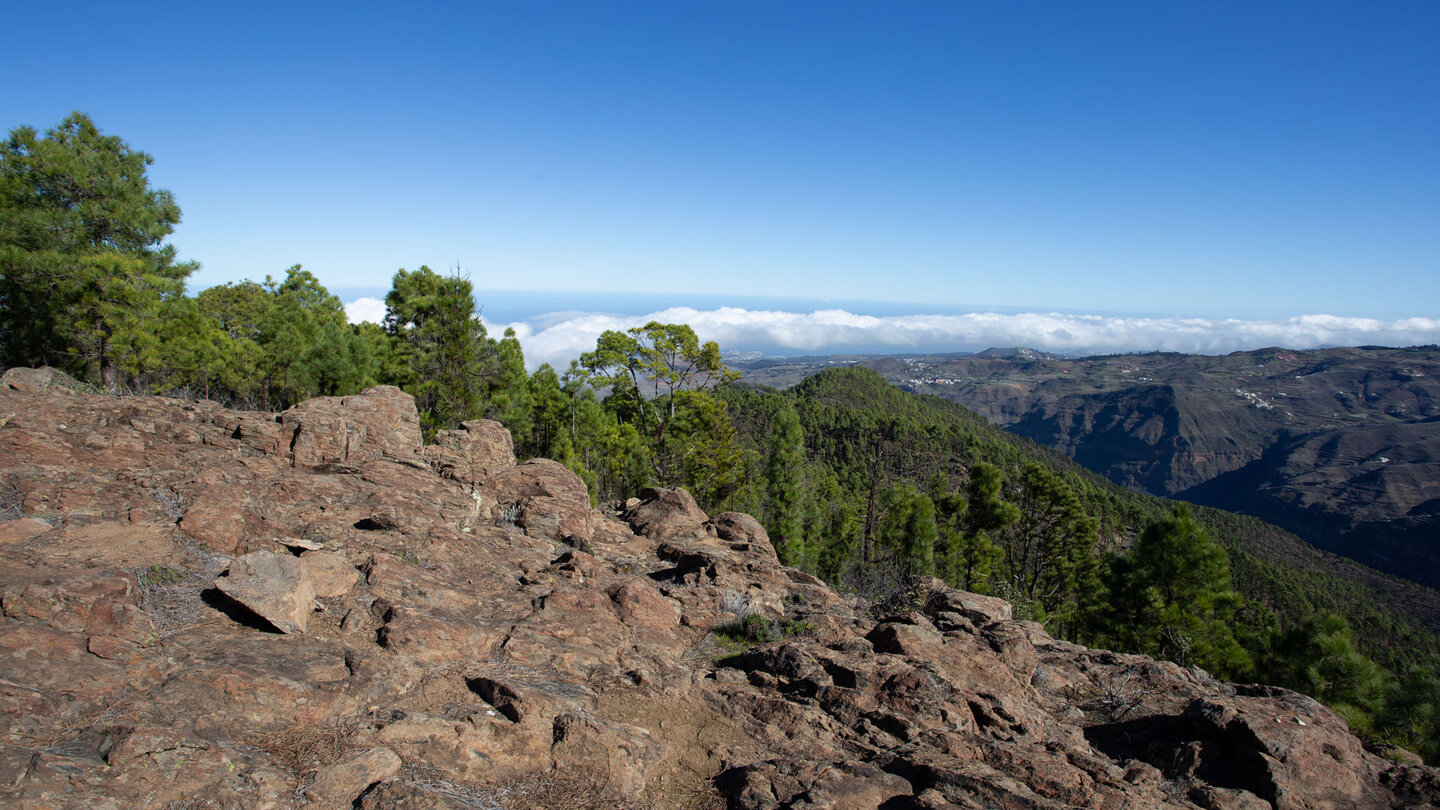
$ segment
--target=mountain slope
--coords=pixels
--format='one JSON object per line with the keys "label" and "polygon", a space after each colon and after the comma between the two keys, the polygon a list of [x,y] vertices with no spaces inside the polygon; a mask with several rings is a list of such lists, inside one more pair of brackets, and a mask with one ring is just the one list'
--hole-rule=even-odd
{"label": "mountain slope", "polygon": [[[999,466],[1013,482],[1027,463],[1039,462],[1060,472],[1090,515],[1098,519],[1102,538],[1111,544],[1130,544],[1147,525],[1170,514],[1174,502],[1115,486],[1080,466],[1075,460],[1001,429],[955,402],[902,390],[867,368],[852,367],[824,369],[783,394],[757,390],[730,392],[731,408],[743,425],[764,423],[748,414],[765,412],[764,397],[785,397],[794,402],[805,427],[807,450],[811,458],[839,471],[842,487],[851,498],[862,501],[875,473],[887,480],[908,480],[922,487],[938,472],[960,475],[979,460]],[[1202,506],[1195,514],[1212,536],[1230,550],[1236,588],[1290,620],[1329,610],[1343,615],[1356,630],[1365,653],[1397,672],[1414,663],[1440,661],[1440,593],[1320,550],[1285,531],[1252,518]],[[1163,401],[1170,395],[1164,386],[1150,385],[1146,395]]]}
{"label": "mountain slope", "polygon": [[[1415,581],[1440,586],[1440,564],[1434,541],[1440,522],[1440,349],[1364,347],[1307,351],[1268,349],[1216,357],[1163,353],[1066,359],[1026,353],[920,357],[865,361],[905,388],[954,400],[1015,433],[1057,449],[1122,486],[1256,515],[1303,536],[1306,540]],[[746,373],[755,381],[793,377],[807,367],[772,366]]]}

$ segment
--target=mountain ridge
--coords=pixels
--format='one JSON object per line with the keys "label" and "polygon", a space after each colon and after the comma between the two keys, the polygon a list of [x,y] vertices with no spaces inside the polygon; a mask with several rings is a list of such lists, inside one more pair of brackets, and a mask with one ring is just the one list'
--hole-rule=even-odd
{"label": "mountain ridge", "polygon": [[704,514],[684,490],[651,490],[619,508],[592,509],[581,479],[548,459],[516,463],[503,426],[471,421],[423,446],[413,398],[389,387],[307,401],[279,414],[225,409],[212,402],[78,394],[14,372],[0,386],[0,466],[7,510],[0,524],[0,659],[6,663],[0,710],[9,721],[0,750],[0,791],[9,806],[301,807],[424,808],[463,807],[869,808],[943,810],[971,807],[1428,807],[1440,800],[1440,771],[1386,761],[1364,750],[1340,718],[1311,699],[1281,689],[1220,683],[1196,670],[1058,641],[1033,622],[1015,621],[1007,603],[919,580],[897,612],[877,616],[802,572],[780,566],[762,526],[740,513]]}

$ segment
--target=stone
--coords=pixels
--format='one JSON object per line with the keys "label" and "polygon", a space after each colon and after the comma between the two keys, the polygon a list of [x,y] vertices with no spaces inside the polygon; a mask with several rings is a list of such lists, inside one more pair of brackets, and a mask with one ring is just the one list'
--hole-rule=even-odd
{"label": "stone", "polygon": [[595,520],[585,484],[577,475],[562,464],[548,459],[531,459],[522,464],[499,471],[481,488],[481,492],[493,506],[498,521],[512,523],[532,536],[560,540],[572,537],[587,540],[593,535]]}
{"label": "stone", "polygon": [[299,468],[317,469],[336,464],[354,465],[382,458],[397,461],[419,460],[421,437],[418,414],[413,398],[392,386],[376,386],[358,395],[343,397],[320,397],[299,404],[279,415],[283,434],[288,435],[292,463]]}
{"label": "stone", "polygon": [[[582,482],[555,461],[514,462],[508,435],[497,422],[468,422],[419,453],[411,399],[393,389],[303,403],[280,416],[152,397],[102,397],[25,383],[0,385],[0,478],[25,494],[24,510],[47,526],[0,520],[0,604],[0,727],[0,806],[21,808],[171,806],[294,807],[298,785],[314,807],[440,807],[439,785],[476,804],[485,786],[549,785],[599,806],[777,808],[1165,807],[1440,807],[1440,770],[1385,761],[1365,750],[1332,711],[1285,689],[1220,683],[1196,670],[1056,640],[1035,622],[1014,621],[1008,603],[923,580],[924,606],[881,619],[809,574],[780,566],[759,522],[738,512],[707,517],[684,490],[652,490],[617,512],[592,510]],[[764,638],[722,639],[712,628],[751,613],[764,619]],[[241,606],[291,634],[260,632]]]}
{"label": "stone", "polygon": [[399,755],[389,748],[377,746],[318,771],[304,793],[305,798],[318,805],[319,810],[339,810],[350,806],[368,787],[397,776],[404,765]]}
{"label": "stone", "polygon": [[0,545],[21,543],[51,530],[52,526],[48,523],[30,518],[23,518],[15,520],[0,521]]}
{"label": "stone", "polygon": [[730,543],[739,550],[754,553],[773,561],[778,560],[775,550],[765,529],[755,518],[745,513],[733,512],[722,512],[710,519],[709,524],[719,538]]}
{"label": "stone", "polygon": [[439,431],[432,444],[425,447],[423,452],[426,459],[442,476],[468,484],[477,485],[504,470],[515,465],[513,442],[510,432],[501,423],[491,420],[473,420],[462,422],[459,429]]}
{"label": "stone", "polygon": [[708,518],[688,492],[682,488],[668,489],[649,488],[641,492],[640,503],[624,511],[624,518],[635,532],[658,541],[701,535]]}
{"label": "stone", "polygon": [[300,560],[307,573],[315,596],[323,598],[337,597],[346,594],[359,582],[360,576],[358,571],[344,555],[332,552],[310,551],[301,555]]}
{"label": "stone", "polygon": [[258,550],[232,561],[226,573],[215,580],[214,584],[223,593],[246,607],[284,633],[302,633],[306,631],[311,608],[315,595],[308,568],[299,558]]}
{"label": "stone", "polygon": [[83,389],[85,386],[61,370],[49,367],[32,368],[14,367],[6,371],[0,378],[0,384],[10,389],[27,393],[34,393],[49,389],[72,390],[77,391]]}

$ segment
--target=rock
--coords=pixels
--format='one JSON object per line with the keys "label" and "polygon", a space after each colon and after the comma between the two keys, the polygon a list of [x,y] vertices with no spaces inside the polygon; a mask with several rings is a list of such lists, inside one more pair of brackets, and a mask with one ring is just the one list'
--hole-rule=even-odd
{"label": "rock", "polygon": [[498,422],[491,420],[473,420],[461,423],[460,429],[441,431],[436,435],[433,443],[424,448],[424,456],[434,469],[445,477],[468,484],[477,485],[504,470],[515,465],[513,442],[510,432]]}
{"label": "rock", "polygon": [[33,368],[15,367],[6,371],[0,378],[0,384],[10,389],[28,393],[35,393],[47,389],[54,389],[76,391],[81,390],[86,386],[61,370],[49,367]]}
{"label": "rock", "polygon": [[323,810],[337,810],[348,807],[369,787],[398,775],[403,764],[399,755],[389,748],[377,746],[319,771],[304,792],[305,798],[315,803]]}
{"label": "rock", "polygon": [[342,596],[350,591],[359,581],[359,572],[343,555],[331,552],[311,551],[301,555],[300,560],[308,575],[315,596],[325,598]]}
{"label": "rock", "polygon": [[917,625],[895,622],[884,622],[876,626],[866,637],[874,646],[876,652],[923,658],[932,657],[943,647],[944,640],[940,633],[933,629]]}
{"label": "rock", "polygon": [[0,521],[0,545],[5,545],[23,542],[51,530],[52,526],[48,523],[30,518],[22,518],[15,520]]}
{"label": "rock", "polygon": [[[1440,800],[1440,770],[1394,764],[1367,753],[1332,712],[1286,690],[1220,683],[1195,670],[1052,639],[1037,623],[1013,620],[1008,604],[922,580],[923,608],[875,619],[811,575],[779,566],[762,526],[738,512],[707,517],[684,490],[651,490],[617,516],[592,510],[582,481],[554,461],[514,464],[507,433],[497,423],[468,422],[419,454],[411,400],[392,389],[303,403],[280,417],[150,397],[96,397],[48,387],[0,385],[0,480],[24,493],[24,512],[44,522],[0,521],[0,782],[0,805],[19,808],[168,806],[293,807],[298,784],[314,807],[426,807],[497,803],[485,789],[540,786],[527,800],[549,807],[579,795],[593,805],[672,807],[695,796],[734,809],[1221,806],[1229,808],[1427,807]],[[717,636],[712,628],[752,613],[763,620],[753,637]],[[255,632],[262,619],[292,634]]]}
{"label": "rock", "polygon": [[480,490],[493,505],[498,522],[516,525],[532,536],[560,540],[571,537],[587,540],[592,536],[595,521],[585,483],[573,472],[560,463],[547,459],[531,459],[520,465],[499,471]]}
{"label": "rock", "polygon": [[657,541],[667,540],[703,534],[707,516],[698,506],[693,497],[684,488],[666,489],[651,488],[642,491],[639,504],[625,509],[624,518],[635,532]]}
{"label": "rock", "polygon": [[1012,608],[1009,603],[1001,599],[943,587],[941,582],[942,587],[932,590],[926,606],[927,613],[933,615],[943,612],[949,612],[959,614],[971,622],[978,628],[997,621],[1006,621],[1012,619]]}
{"label": "rock", "polygon": [[733,512],[723,512],[712,518],[708,524],[720,539],[727,541],[737,550],[744,552],[752,552],[772,561],[778,561],[775,550],[765,529],[755,518],[745,513]]}
{"label": "rock", "polygon": [[392,386],[377,386],[355,396],[317,398],[298,404],[280,415],[283,432],[290,436],[289,446],[294,467],[316,469],[335,464],[354,465],[381,458],[399,461],[418,460],[421,444],[419,419],[413,398]]}
{"label": "rock", "polygon": [[315,594],[311,581],[308,566],[295,557],[259,550],[243,556],[231,563],[225,575],[217,578],[214,584],[223,593],[246,607],[284,633],[302,633],[306,631],[310,610]]}

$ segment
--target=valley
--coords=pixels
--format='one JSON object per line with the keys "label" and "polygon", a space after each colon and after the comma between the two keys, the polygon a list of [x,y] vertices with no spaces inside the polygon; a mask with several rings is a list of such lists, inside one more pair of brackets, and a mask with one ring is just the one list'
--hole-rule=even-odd
{"label": "valley", "polygon": [[1216,356],[1155,353],[1072,358],[1025,349],[993,349],[979,354],[768,358],[735,362],[748,382],[784,388],[823,368],[850,364],[869,367],[903,388],[956,401],[1011,432],[1060,451],[1121,486],[1255,516],[1288,529],[1320,547],[1432,587],[1440,584],[1440,550],[1433,541],[1440,511],[1440,347],[1363,347],[1295,351],[1275,348]]}

